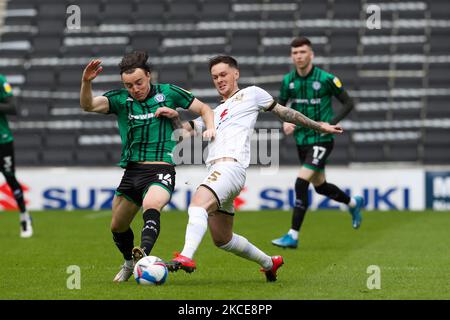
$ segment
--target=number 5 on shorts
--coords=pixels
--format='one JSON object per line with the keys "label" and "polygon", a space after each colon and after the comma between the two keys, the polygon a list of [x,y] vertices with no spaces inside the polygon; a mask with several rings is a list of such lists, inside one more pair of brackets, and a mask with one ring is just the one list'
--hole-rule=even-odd
{"label": "number 5 on shorts", "polygon": [[210,176],[206,179],[210,182],[214,182],[217,181],[221,174],[220,172],[216,171],[214,171],[214,172],[210,174]]}

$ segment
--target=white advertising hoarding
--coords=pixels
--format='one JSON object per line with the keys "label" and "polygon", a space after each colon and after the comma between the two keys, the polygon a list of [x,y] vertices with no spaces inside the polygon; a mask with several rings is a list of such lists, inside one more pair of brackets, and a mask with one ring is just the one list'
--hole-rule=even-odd
{"label": "white advertising hoarding", "polygon": [[[32,210],[38,210],[59,209],[63,210],[84,209],[96,210],[101,209],[110,209],[114,192],[118,185],[124,171],[119,168],[39,168],[35,169],[19,168],[17,172],[17,177],[24,187],[28,208]],[[335,184],[351,195],[363,195],[367,202],[367,210],[375,209],[380,210],[423,210],[425,206],[425,173],[423,169],[384,169],[362,168],[328,168],[327,173],[327,181]],[[262,170],[256,167],[252,167],[247,170],[247,179],[245,188],[235,203],[239,210],[289,209],[293,206],[295,199],[294,185],[299,167],[283,167],[278,170]],[[203,180],[207,173],[205,166],[179,166],[176,170],[176,189],[167,209],[175,209],[186,210],[190,200],[198,184]],[[339,204],[329,200],[319,195],[310,187],[310,199],[311,209],[321,208],[326,209],[339,208]],[[14,209],[15,202],[5,183],[0,188],[0,205],[4,209]]]}

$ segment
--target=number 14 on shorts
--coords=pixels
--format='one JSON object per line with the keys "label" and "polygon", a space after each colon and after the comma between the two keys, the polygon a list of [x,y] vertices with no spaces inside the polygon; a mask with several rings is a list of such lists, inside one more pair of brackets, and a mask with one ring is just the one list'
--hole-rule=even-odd
{"label": "number 14 on shorts", "polygon": [[157,174],[158,179],[165,185],[169,185],[172,184],[172,178],[171,174]]}

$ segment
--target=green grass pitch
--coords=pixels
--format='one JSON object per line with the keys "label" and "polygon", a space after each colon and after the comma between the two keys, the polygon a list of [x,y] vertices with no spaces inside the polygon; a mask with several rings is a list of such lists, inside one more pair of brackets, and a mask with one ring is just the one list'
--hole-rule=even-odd
{"label": "green grass pitch", "polygon": [[[2,264],[0,270],[0,299],[175,299],[209,299],[289,300],[306,299],[450,299],[450,261],[449,248],[450,212],[364,212],[361,229],[353,231],[348,213],[333,211],[315,211],[307,214],[300,239],[301,243],[297,250],[283,249],[272,246],[270,240],[279,236],[289,227],[291,213],[284,211],[237,212],[235,220],[235,232],[244,236],[264,251],[270,255],[282,254],[286,264],[280,269],[277,283],[267,283],[257,264],[218,249],[213,244],[208,233],[196,255],[198,270],[190,275],[183,272],[170,273],[166,284],[156,287],[140,286],[133,280],[120,284],[111,282],[122,262],[122,257],[115,247],[109,229],[111,212],[99,211],[79,211],[73,212],[44,211],[33,213],[35,234],[31,239],[19,239],[18,213],[14,212],[0,212],[0,248]],[[187,216],[186,212],[163,212],[161,234],[152,254],[169,260],[173,252],[182,249]],[[67,268],[72,265],[79,266],[81,271],[81,289],[67,289],[67,281],[71,274],[67,273]],[[380,289],[369,289],[366,284],[371,274],[366,269],[373,264],[380,268]],[[142,222],[141,215],[137,215],[133,225],[136,244],[139,239]]]}

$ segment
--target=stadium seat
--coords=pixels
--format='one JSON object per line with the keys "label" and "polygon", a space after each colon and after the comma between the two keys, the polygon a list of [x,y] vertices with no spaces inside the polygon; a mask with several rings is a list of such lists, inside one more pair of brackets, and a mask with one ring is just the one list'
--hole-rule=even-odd
{"label": "stadium seat", "polygon": [[360,4],[356,3],[354,2],[356,1],[344,1],[340,0],[342,1],[334,1],[333,10],[333,19],[348,19],[359,20],[362,9]]}
{"label": "stadium seat", "polygon": [[76,155],[76,159],[78,164],[85,165],[97,166],[106,165],[112,165],[115,164],[111,162],[108,156],[108,152],[105,150],[100,150],[92,148],[87,149],[85,148],[77,148]]}
{"label": "stadium seat", "polygon": [[235,32],[231,40],[231,55],[242,55],[244,54],[249,55],[257,55],[259,51],[259,36],[258,32],[252,32],[244,34],[241,32]]}
{"label": "stadium seat", "polygon": [[54,36],[46,35],[44,36],[38,36],[34,37],[33,42],[33,57],[57,56],[61,47],[61,38]]}
{"label": "stadium seat", "polygon": [[434,1],[429,1],[428,4],[432,19],[448,19],[448,1],[444,0],[432,0]]}
{"label": "stadium seat", "polygon": [[169,83],[177,85],[181,87],[186,88],[190,87],[189,82],[189,75],[188,68],[184,65],[167,65],[163,67],[158,67],[158,82],[163,83]]}
{"label": "stadium seat", "polygon": [[[233,0],[157,0],[153,1],[135,0],[128,2],[121,0],[9,0],[6,9],[34,9],[36,14],[6,15],[4,33],[0,34],[2,43],[18,41],[24,46],[18,48],[0,49],[1,73],[6,74],[19,94],[19,116],[10,118],[14,131],[30,137],[27,143],[19,136],[18,149],[25,154],[18,163],[22,165],[94,165],[97,157],[104,164],[117,162],[120,155],[120,146],[113,146],[105,153],[94,148],[84,148],[80,156],[74,152],[78,147],[75,138],[62,129],[33,131],[53,120],[82,120],[87,129],[77,130],[84,134],[117,133],[117,128],[103,128],[101,124],[116,121],[112,116],[101,122],[98,117],[81,111],[77,97],[84,63],[93,57],[119,59],[126,51],[147,49],[154,64],[153,81],[168,82],[195,90],[194,94],[213,107],[217,105],[218,97],[207,66],[207,58],[220,53],[236,55],[240,60],[242,87],[256,83],[274,96],[278,95],[282,76],[291,70],[290,42],[297,34],[312,38],[317,65],[339,77],[347,89],[353,94],[357,106],[348,117],[355,126],[346,130],[346,134],[336,138],[336,147],[330,159],[337,165],[357,161],[421,161],[428,164],[448,163],[447,143],[437,136],[446,137],[446,128],[429,131],[427,126],[413,129],[425,134],[415,140],[359,142],[352,141],[352,135],[360,133],[374,133],[375,129],[362,129],[359,124],[369,124],[375,121],[434,120],[450,118],[446,91],[450,78],[450,66],[445,57],[450,54],[449,27],[437,20],[448,20],[448,0],[437,0],[406,4],[388,3],[404,9],[382,10],[383,29],[370,30],[364,26],[348,25],[349,21],[360,21],[363,2],[350,0],[307,0],[284,2],[283,5],[294,5],[297,9],[283,10],[281,6],[269,8],[273,1],[247,0],[240,2]],[[122,87],[116,71],[116,63],[107,62],[101,80],[94,82],[94,88],[98,93]],[[79,5],[82,11],[81,22],[82,32],[66,32],[66,9],[69,4]],[[298,165],[293,137],[284,137],[280,145],[281,163]],[[270,114],[259,116],[257,128],[281,127],[281,123]],[[74,38],[103,39],[128,39],[114,44],[75,43]],[[197,42],[190,45],[171,43],[166,41],[189,38],[197,39],[219,39],[219,43]],[[429,27],[423,29],[407,23],[419,19],[428,19]],[[173,63],[177,57],[190,58],[195,56],[194,62]],[[133,31],[116,30],[117,25],[129,25]],[[395,104],[402,101],[413,103],[411,108]],[[423,97],[414,95],[416,89],[425,89]],[[402,24],[395,28],[390,27],[398,19],[402,19]],[[404,96],[400,98],[388,96],[389,92]],[[341,105],[334,98],[333,104],[337,110]],[[414,61],[423,56],[428,57],[428,61]],[[66,146],[70,150],[58,148],[58,144]],[[257,5],[252,9],[241,5]],[[248,22],[259,23],[258,28]],[[269,5],[258,10],[258,5]],[[364,108],[358,108],[358,103],[363,103]],[[70,99],[62,99],[66,93]],[[46,140],[48,136],[60,136]]]}
{"label": "stadium seat", "polygon": [[47,166],[70,166],[75,164],[75,160],[74,153],[73,149],[65,150],[61,148],[56,148],[58,149],[43,149],[41,153],[42,157],[42,164],[45,164]]}
{"label": "stadium seat", "polygon": [[406,140],[405,141],[389,142],[386,143],[388,150],[386,158],[387,161],[416,162],[420,161],[419,160],[418,140]]}
{"label": "stadium seat", "polygon": [[41,152],[37,149],[33,148],[32,150],[28,149],[17,148],[15,152],[15,160],[16,166],[38,166],[42,165],[42,156]]}
{"label": "stadium seat", "polygon": [[326,0],[302,0],[300,4],[300,8],[299,10],[300,16],[300,20],[305,19],[324,19],[327,17],[328,7],[328,1]]}

